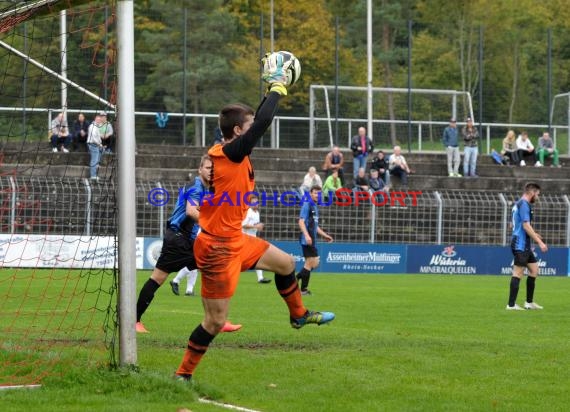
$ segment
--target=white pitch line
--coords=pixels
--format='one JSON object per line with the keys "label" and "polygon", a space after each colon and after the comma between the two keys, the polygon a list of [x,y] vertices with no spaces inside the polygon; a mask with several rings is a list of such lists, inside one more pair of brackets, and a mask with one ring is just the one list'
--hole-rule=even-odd
{"label": "white pitch line", "polygon": [[256,410],[238,406],[226,403],[217,402],[215,401],[204,398],[198,398],[199,402],[208,404],[212,404],[223,408],[245,412],[262,412],[257,410]]}
{"label": "white pitch line", "polygon": [[32,389],[39,388],[42,386],[38,384],[33,384],[35,385],[12,385],[0,386],[0,390],[11,389]]}

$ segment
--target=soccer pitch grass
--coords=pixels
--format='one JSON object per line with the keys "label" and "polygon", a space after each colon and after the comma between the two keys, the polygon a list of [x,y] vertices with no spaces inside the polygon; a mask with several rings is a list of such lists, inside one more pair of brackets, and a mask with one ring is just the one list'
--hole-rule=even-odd
{"label": "soccer pitch grass", "polygon": [[[4,411],[173,411],[184,408],[194,411],[222,411],[222,407],[200,403],[201,396],[258,411],[564,411],[570,403],[570,365],[567,278],[538,278],[535,299],[546,308],[541,311],[506,311],[509,276],[369,275],[313,274],[310,285],[314,294],[303,298],[308,308],[335,311],[337,318],[331,324],[318,327],[311,324],[297,331],[289,327],[287,311],[273,284],[257,285],[254,272],[243,273],[230,309],[230,320],[244,325],[240,332],[221,334],[216,338],[195,373],[195,385],[190,387],[171,378],[181,359],[187,337],[203,316],[200,298],[173,295],[167,282],[158,292],[143,320],[150,334],[137,336],[139,371],[110,372],[105,369],[72,369],[47,379],[41,389],[0,391],[0,409]],[[150,273],[139,271],[137,292]],[[526,294],[523,280],[517,303],[522,304]]]}

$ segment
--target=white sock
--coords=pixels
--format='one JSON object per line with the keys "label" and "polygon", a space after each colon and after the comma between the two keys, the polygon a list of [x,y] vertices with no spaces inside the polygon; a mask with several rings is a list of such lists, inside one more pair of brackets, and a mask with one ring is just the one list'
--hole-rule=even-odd
{"label": "white sock", "polygon": [[187,276],[190,271],[185,267],[178,272],[176,276],[173,280],[174,283],[179,284],[180,284],[181,280]]}
{"label": "white sock", "polygon": [[197,279],[198,272],[195,268],[195,270],[189,271],[187,275],[187,284],[186,293],[192,293]]}
{"label": "white sock", "polygon": [[264,278],[263,273],[263,271],[261,270],[256,270],[257,277],[258,281],[262,280]]}

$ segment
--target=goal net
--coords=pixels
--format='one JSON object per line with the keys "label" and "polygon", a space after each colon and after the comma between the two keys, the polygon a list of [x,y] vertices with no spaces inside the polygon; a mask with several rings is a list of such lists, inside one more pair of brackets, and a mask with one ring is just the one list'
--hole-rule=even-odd
{"label": "goal net", "polygon": [[[46,378],[77,365],[115,363],[116,309],[116,236],[115,163],[113,153],[105,154],[96,168],[98,179],[91,179],[90,162],[85,132],[100,111],[105,111],[108,118],[93,125],[107,131],[113,125],[115,78],[114,5],[96,2],[43,0],[0,2],[0,89],[2,93],[0,112],[0,305],[0,387],[40,384]],[[112,135],[108,137],[108,151],[113,152]]]}
{"label": "goal net", "polygon": [[[449,123],[450,118],[455,117],[460,125],[468,117],[474,117],[471,97],[468,92],[452,90],[426,89],[412,89],[372,87],[373,136],[375,147],[390,147],[396,144],[403,144],[408,141],[409,127],[411,123],[412,141],[416,148],[429,147],[436,143],[440,143],[443,130]],[[351,137],[357,134],[358,127],[367,125],[368,113],[368,87],[352,86],[310,85],[310,136],[313,147],[326,147],[338,142],[339,146],[345,147],[350,146]]]}

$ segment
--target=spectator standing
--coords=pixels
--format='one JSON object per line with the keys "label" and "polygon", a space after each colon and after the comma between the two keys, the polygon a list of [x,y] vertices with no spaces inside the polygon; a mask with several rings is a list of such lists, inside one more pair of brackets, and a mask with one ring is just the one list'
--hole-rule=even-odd
{"label": "spectator standing", "polygon": [[365,127],[359,127],[357,135],[353,137],[351,145],[351,149],[354,157],[353,162],[353,177],[356,178],[359,169],[363,167],[366,171],[366,166],[368,154],[373,152],[373,147],[372,140],[367,136]]}
{"label": "spectator standing", "polygon": [[527,161],[532,161],[538,168],[543,165],[535,159],[537,159],[535,149],[532,143],[528,137],[528,133],[525,131],[523,131],[516,140],[518,151],[520,158],[520,166],[525,166]]}
{"label": "spectator standing", "polygon": [[399,177],[403,188],[407,190],[408,180],[408,175],[411,171],[404,156],[401,153],[401,146],[394,146],[394,153],[390,156],[389,161],[389,166],[390,174]]}
{"label": "spectator standing", "polygon": [[90,125],[88,129],[88,133],[87,144],[90,155],[90,177],[91,181],[98,181],[99,179],[98,174],[97,176],[100,161],[102,156],[103,152],[102,138],[100,128],[101,118],[100,114],[97,114],[94,120]]}
{"label": "spectator standing", "polygon": [[388,186],[390,183],[390,179],[389,166],[388,161],[383,150],[379,150],[371,165],[371,170],[373,169],[377,170],[385,185]]}
{"label": "spectator standing", "polygon": [[[246,212],[246,216],[242,223],[242,229],[243,233],[251,236],[256,237],[258,232],[263,230],[264,224],[260,221],[259,204],[259,200],[257,196],[253,195],[249,198],[250,206]],[[264,278],[262,269],[256,269],[257,281],[261,284],[266,284],[271,282],[271,279]]]}
{"label": "spectator standing", "polygon": [[79,151],[83,152],[87,151],[87,143],[89,124],[86,120],[84,113],[79,113],[77,118],[73,124],[72,137],[72,143],[74,151]]}
{"label": "spectator standing", "polygon": [[469,116],[466,121],[466,125],[462,129],[462,135],[464,143],[464,157],[463,161],[464,177],[479,177],[476,173],[476,169],[478,153],[478,146],[479,134],[477,128],[474,127],[472,119]]}
{"label": "spectator standing", "polygon": [[300,188],[301,196],[306,192],[309,192],[311,187],[316,186],[322,187],[322,181],[320,177],[317,173],[315,167],[311,166],[308,170],[308,173],[304,177],[302,184]]}
{"label": "spectator standing", "polygon": [[223,141],[223,136],[220,128],[218,127],[216,127],[214,131],[214,137],[213,144],[211,145],[221,144]]}
{"label": "spectator standing", "polygon": [[545,158],[552,157],[553,161],[552,167],[560,167],[559,160],[559,153],[558,149],[554,147],[554,143],[549,133],[545,131],[538,141],[538,150],[539,164],[544,165]]}
{"label": "spectator standing", "polygon": [[316,246],[317,240],[317,234],[323,237],[329,242],[333,241],[332,237],[319,227],[319,213],[317,205],[321,191],[321,186],[313,186],[310,190],[311,201],[307,201],[303,202],[300,213],[298,224],[301,231],[300,238],[300,242],[305,260],[303,268],[295,277],[301,282],[301,295],[312,295],[308,288],[309,282],[312,269],[316,268],[319,264],[319,257],[318,250]]}
{"label": "spectator standing", "polygon": [[344,172],[343,174],[344,157],[338,146],[334,145],[331,151],[326,156],[322,168],[325,173],[326,179],[331,175],[333,171],[337,171],[342,185],[344,185]]}
{"label": "spectator standing", "polygon": [[520,161],[518,150],[516,142],[515,132],[513,130],[509,130],[506,136],[503,140],[503,144],[501,154],[509,160],[511,164],[519,165]]}
{"label": "spectator standing", "polygon": [[70,143],[70,137],[69,133],[64,135],[63,132],[68,129],[68,125],[67,120],[64,112],[60,112],[51,122],[51,144],[53,153],[60,151],[60,150],[65,153],[69,152],[68,148]]}
{"label": "spectator standing", "polygon": [[458,134],[456,122],[456,118],[451,118],[448,126],[444,129],[443,136],[443,144],[446,149],[447,157],[447,163],[448,175],[451,177],[459,177],[461,176],[458,172],[460,160],[459,147]]}

